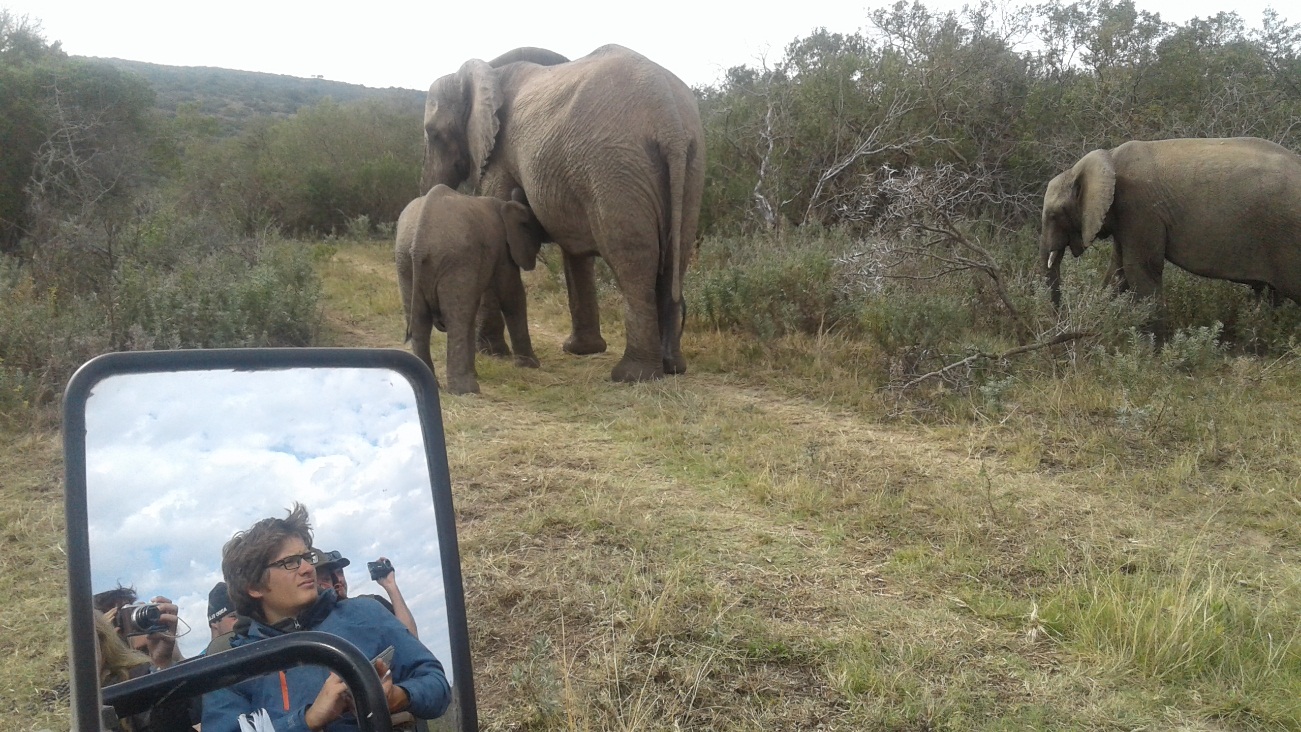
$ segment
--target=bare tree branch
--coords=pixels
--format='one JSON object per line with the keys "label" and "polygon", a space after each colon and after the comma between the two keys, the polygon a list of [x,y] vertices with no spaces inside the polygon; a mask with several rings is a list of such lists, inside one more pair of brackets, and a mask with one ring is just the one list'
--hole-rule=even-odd
{"label": "bare tree branch", "polygon": [[1095,333],[1075,331],[1061,334],[1048,340],[1020,346],[1011,349],[1000,354],[993,354],[981,351],[976,352],[958,361],[949,364],[937,370],[921,375],[898,387],[900,391],[909,389],[929,379],[943,376],[956,369],[968,366],[980,360],[1002,361],[1014,356],[1050,347],[1096,335]]}
{"label": "bare tree branch", "polygon": [[896,96],[889,103],[880,122],[864,134],[855,148],[842,157],[819,175],[802,220],[803,225],[811,221],[815,211],[825,202],[821,201],[825,186],[858,161],[864,158],[888,152],[910,151],[932,144],[952,145],[953,141],[933,135],[928,131],[935,129],[938,119],[922,134],[905,139],[887,142],[883,140],[886,134],[895,128],[901,120],[922,106],[922,102],[910,97]]}
{"label": "bare tree branch", "polygon": [[776,211],[763,192],[774,150],[773,116],[775,105],[769,98],[764,127],[760,134],[762,138],[766,143],[766,149],[761,159],[757,180],[752,195],[757,211],[765,226],[770,230],[776,228],[777,222]]}
{"label": "bare tree branch", "polygon": [[[886,168],[864,177],[853,204],[841,211],[848,220],[870,220],[881,237],[894,242],[885,246],[877,255],[878,276],[898,279],[927,280],[974,269],[987,277],[1004,308],[1011,318],[1022,343],[1030,341],[1034,332],[1013,299],[1003,270],[997,259],[979,240],[967,224],[985,207],[1019,203],[1016,198],[995,192],[994,176],[983,169],[963,172],[949,163],[925,169],[913,167],[900,171]],[[901,274],[890,271],[909,262],[922,262],[939,266],[939,271],[922,274],[911,272]],[[881,254],[894,260],[888,263],[880,262]]]}

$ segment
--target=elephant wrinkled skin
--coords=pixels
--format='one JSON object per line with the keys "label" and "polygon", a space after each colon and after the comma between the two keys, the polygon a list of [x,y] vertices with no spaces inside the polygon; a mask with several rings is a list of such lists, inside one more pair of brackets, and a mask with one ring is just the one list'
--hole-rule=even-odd
{"label": "elephant wrinkled skin", "polygon": [[572,62],[558,63],[560,56],[538,49],[519,49],[498,58],[499,69],[477,58],[431,84],[425,110],[425,156],[421,188],[467,182],[480,194],[502,197],[519,187],[547,234],[563,251],[572,325],[564,350],[577,354],[603,352],[606,346],[600,332],[593,256],[605,258],[626,301],[626,350],[611,374],[615,381],[638,381],[686,371],[680,347],[683,309],[682,280],[696,235],[703,188],[705,154],[703,130],[694,93],[673,74],[633,51],[611,44]]}
{"label": "elephant wrinkled skin", "polygon": [[1256,138],[1217,138],[1127,142],[1113,149],[1092,151],[1048,184],[1044,199],[1040,248],[1043,270],[1056,304],[1060,298],[1060,262],[1068,246],[1077,258],[1097,238],[1113,237],[1114,248],[1108,281],[1143,298],[1159,294],[1166,260],[1196,275],[1252,285],[1301,302],[1301,158],[1282,146]]}
{"label": "elephant wrinkled skin", "polygon": [[434,372],[430,349],[432,328],[447,332],[447,390],[453,393],[480,392],[475,367],[475,326],[477,310],[485,293],[493,293],[505,318],[518,366],[538,367],[528,331],[526,297],[519,270],[533,270],[544,233],[529,208],[518,200],[506,201],[488,197],[465,196],[440,184],[407,205],[397,223],[395,254],[397,277],[413,352]]}

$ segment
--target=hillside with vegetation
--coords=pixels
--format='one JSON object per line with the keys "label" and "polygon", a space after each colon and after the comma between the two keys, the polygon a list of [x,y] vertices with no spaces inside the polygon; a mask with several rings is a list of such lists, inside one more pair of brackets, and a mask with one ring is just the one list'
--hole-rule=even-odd
{"label": "hillside with vegetation", "polygon": [[381,102],[410,114],[421,114],[424,102],[425,91],[394,88],[380,89],[318,78],[303,78],[284,75],[206,67],[179,67],[113,58],[105,59],[86,57],[80,61],[104,64],[138,76],[146,81],[155,93],[155,107],[163,112],[165,117],[173,117],[179,114],[196,115],[221,121],[222,129],[234,135],[252,120],[263,118],[284,118],[329,99],[336,103]]}
{"label": "hillside with vegetation", "polygon": [[[1174,26],[1129,1],[1062,2],[939,13],[919,3],[866,11],[860,34],[812,33],[765,66],[738,66],[698,95],[708,143],[704,230],[686,279],[688,375],[630,387],[606,380],[622,345],[620,295],[607,271],[598,270],[609,353],[580,359],[560,353],[569,321],[558,255],[550,247],[526,281],[540,370],[480,358],[481,395],[443,400],[484,729],[1080,729],[1301,730],[1301,430],[1301,307],[1272,306],[1245,287],[1168,270],[1160,308],[1170,335],[1159,345],[1147,328],[1158,309],[1101,287],[1111,247],[1103,240],[1063,270],[1063,308],[1052,308],[1038,269],[1039,210],[1046,181],[1087,152],[1133,139],[1255,135],[1301,151],[1301,27],[1271,13],[1255,28],[1231,11]],[[192,101],[161,111],[161,91],[135,72],[66,55],[27,21],[0,12],[0,233],[0,515],[3,587],[0,703],[25,730],[68,726],[57,401],[76,365],[107,350],[248,345],[402,347],[403,325],[392,268],[391,229],[401,207],[419,191],[420,111],[388,99],[322,100],[286,116],[257,114],[235,131]]]}

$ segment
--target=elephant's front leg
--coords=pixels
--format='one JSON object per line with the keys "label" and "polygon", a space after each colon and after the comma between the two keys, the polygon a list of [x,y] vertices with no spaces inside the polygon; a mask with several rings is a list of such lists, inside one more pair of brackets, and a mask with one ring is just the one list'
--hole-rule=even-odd
{"label": "elephant's front leg", "polygon": [[1158,220],[1144,220],[1133,224],[1127,232],[1128,236],[1117,236],[1117,243],[1122,253],[1122,275],[1129,291],[1142,300],[1157,298],[1154,315],[1147,327],[1158,343],[1165,343],[1168,335],[1168,326],[1164,301],[1160,298],[1165,260],[1165,229]]}
{"label": "elephant's front leg", "polygon": [[504,335],[504,323],[501,310],[501,306],[497,294],[489,288],[484,294],[481,300],[477,318],[477,336],[476,341],[478,352],[497,357],[507,357],[511,355],[511,350],[506,343]]}
{"label": "elephant's front leg", "polygon": [[500,293],[501,311],[504,316],[515,355],[514,361],[517,366],[533,368],[541,366],[532,346],[528,325],[527,310],[527,297],[518,268],[502,267],[506,270],[497,279],[497,288]]}
{"label": "elephant's front leg", "polygon": [[1146,225],[1138,229],[1137,235],[1122,245],[1118,240],[1117,245],[1121,253],[1121,275],[1128,290],[1133,292],[1138,298],[1149,298],[1159,295],[1161,290],[1165,257],[1163,243],[1165,232],[1159,225]]}
{"label": "elephant's front leg", "polygon": [[1122,248],[1120,242],[1113,242],[1111,262],[1104,280],[1104,287],[1112,288],[1114,292],[1121,293],[1126,292],[1129,287],[1125,277]]}
{"label": "elephant's front leg", "polygon": [[447,330],[447,390],[453,394],[480,393],[475,366],[475,319],[477,299],[467,299],[467,302],[454,303],[443,309]]}
{"label": "elephant's front leg", "polygon": [[563,351],[577,355],[604,353],[607,346],[600,332],[599,308],[595,282],[593,255],[572,256],[566,253],[563,258],[572,328],[572,332],[563,345]]}

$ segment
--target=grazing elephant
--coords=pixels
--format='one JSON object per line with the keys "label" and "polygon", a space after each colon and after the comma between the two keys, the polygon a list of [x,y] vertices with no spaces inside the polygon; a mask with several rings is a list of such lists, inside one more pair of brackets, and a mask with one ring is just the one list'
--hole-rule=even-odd
{"label": "grazing elephant", "polygon": [[517,193],[514,201],[463,195],[439,184],[423,196],[410,202],[401,214],[396,229],[395,264],[413,353],[434,371],[430,350],[431,329],[447,332],[447,389],[453,393],[480,392],[475,369],[475,318],[485,292],[494,292],[509,331],[517,365],[531,367],[539,365],[531,345],[527,322],[526,297],[519,270],[533,270],[543,237],[541,226]]}
{"label": "grazing elephant", "polygon": [[615,381],[638,381],[686,371],[680,347],[683,309],[682,281],[697,228],[703,185],[705,154],[702,124],[694,94],[676,76],[635,52],[611,44],[572,62],[557,63],[558,55],[538,49],[518,49],[498,58],[499,68],[476,59],[434,82],[428,92],[424,121],[425,145],[422,187],[468,183],[480,194],[500,196],[519,186],[547,235],[562,249],[573,329],[563,348],[573,354],[599,353],[607,348],[600,329],[593,256],[600,255],[609,265],[626,301],[626,349],[611,375]]}
{"label": "grazing elephant", "polygon": [[1060,263],[1067,246],[1077,258],[1097,238],[1113,237],[1115,247],[1108,279],[1120,289],[1146,298],[1160,293],[1163,266],[1166,260],[1196,275],[1248,284],[1301,302],[1301,158],[1282,146],[1257,138],[1130,141],[1111,150],[1093,150],[1049,183],[1044,198],[1040,252],[1054,304],[1060,301]]}

